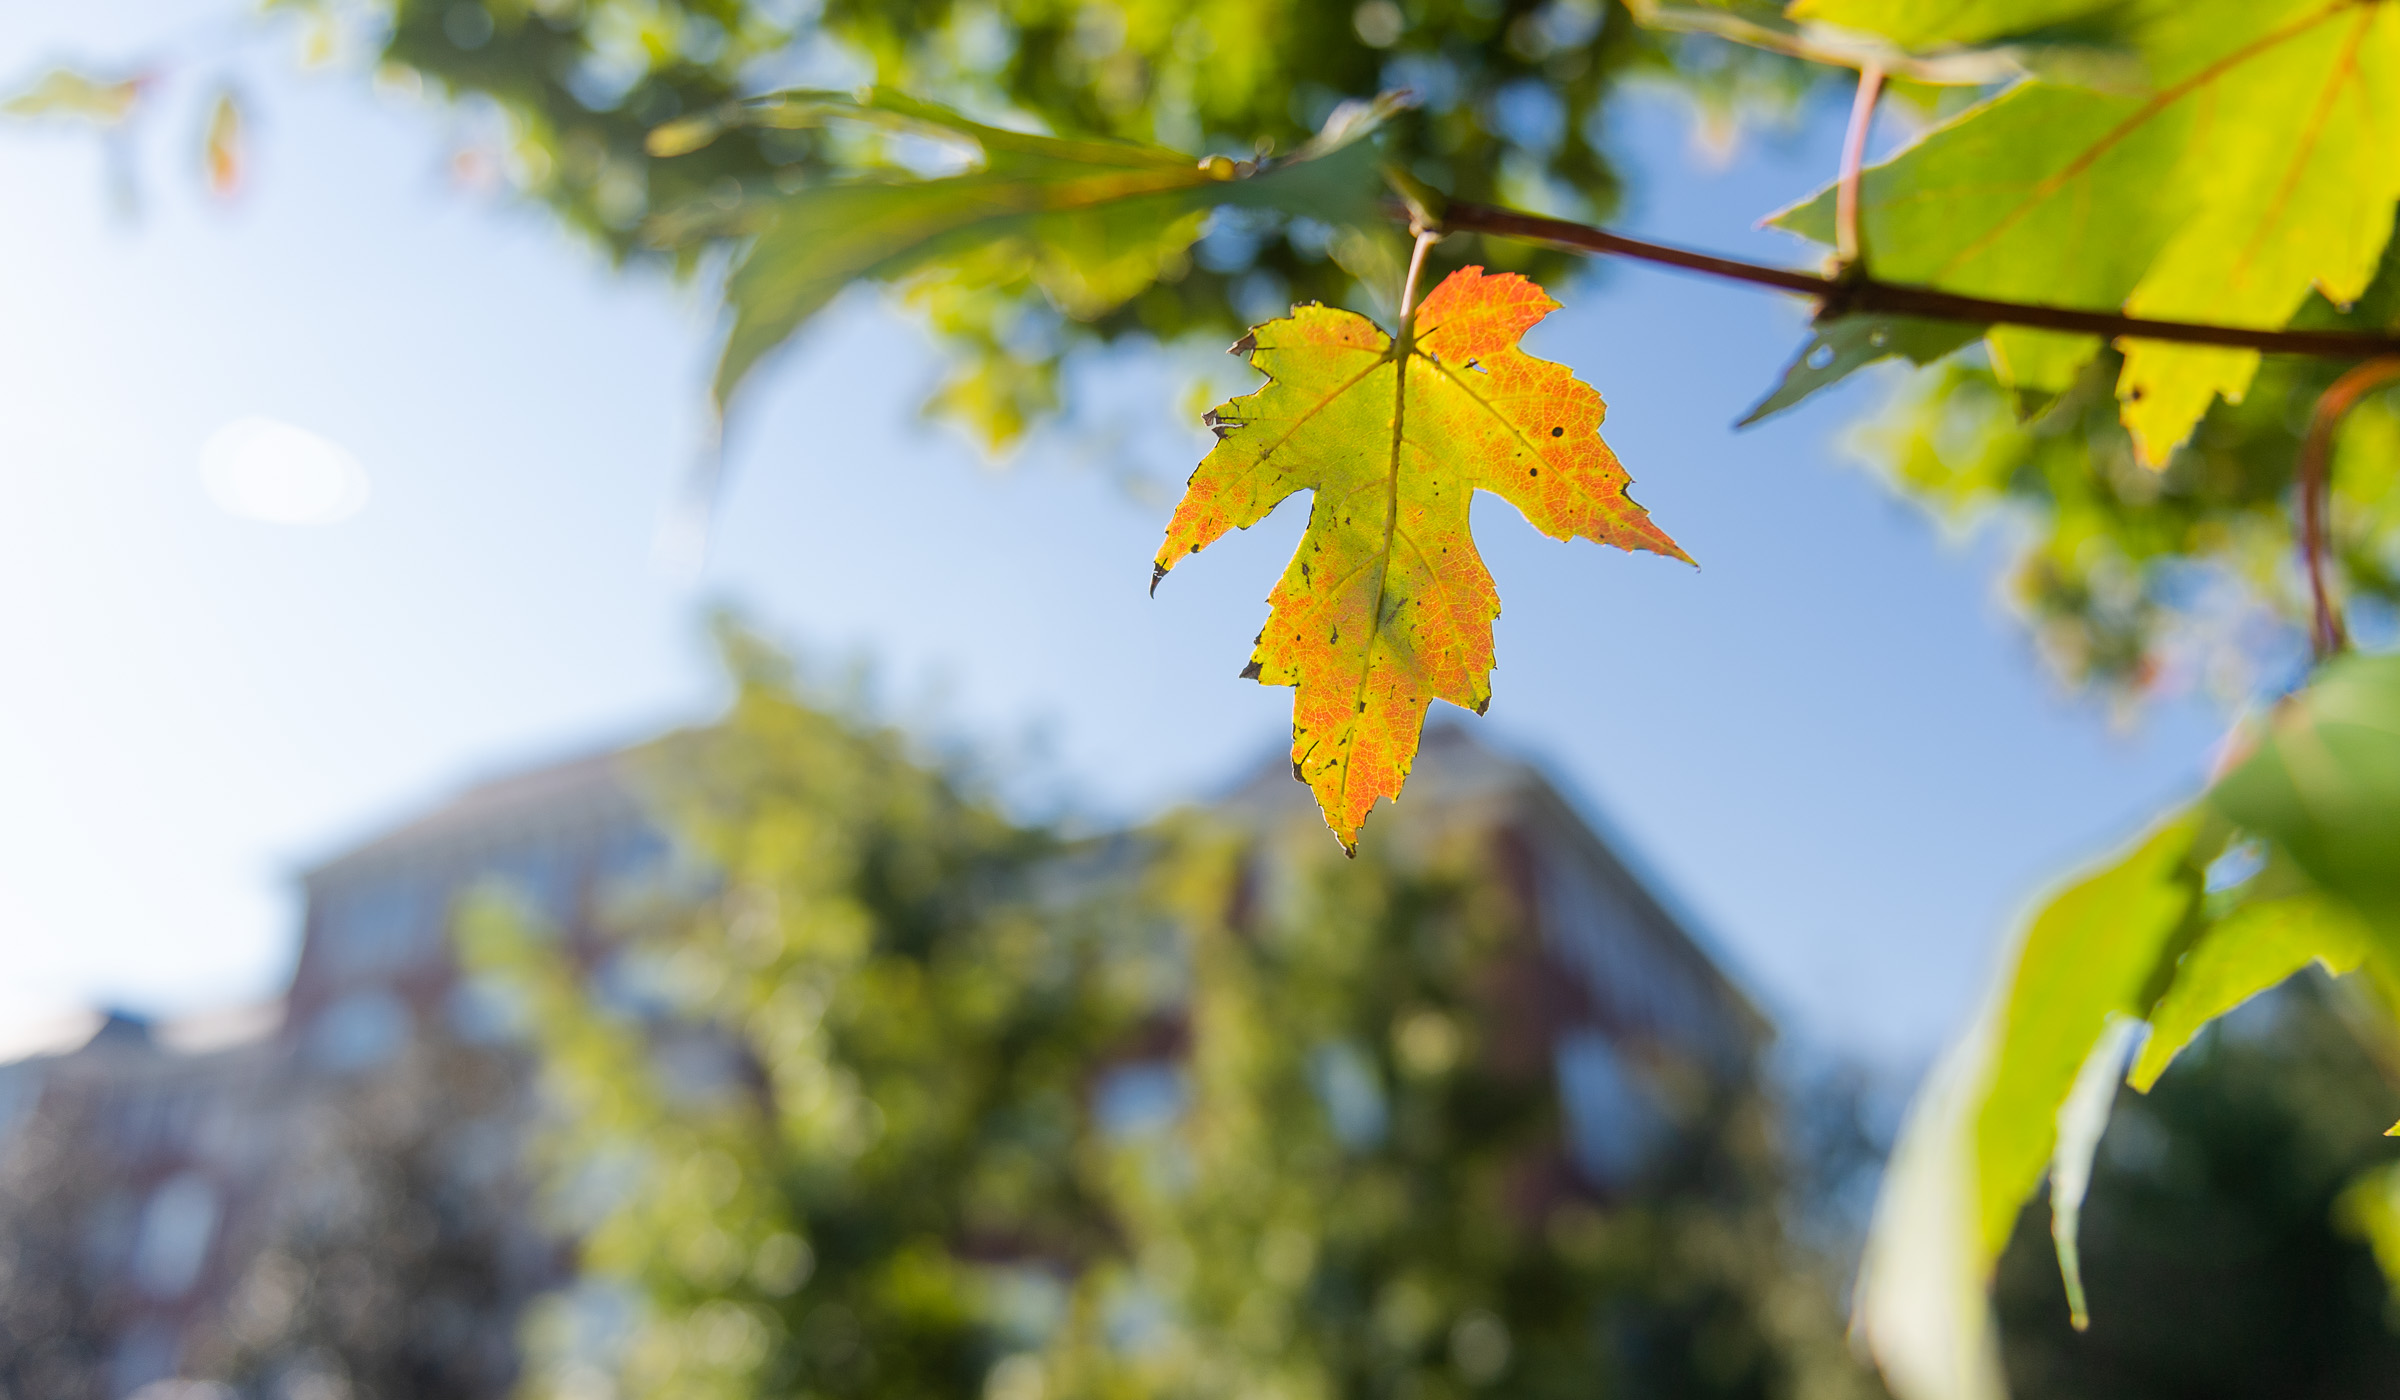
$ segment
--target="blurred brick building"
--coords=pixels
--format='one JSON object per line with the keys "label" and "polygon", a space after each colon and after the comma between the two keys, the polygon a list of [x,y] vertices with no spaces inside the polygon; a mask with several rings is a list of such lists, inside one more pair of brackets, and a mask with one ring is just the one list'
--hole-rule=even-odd
{"label": "blurred brick building", "polygon": [[[446,931],[461,896],[498,881],[583,957],[595,996],[617,995],[607,933],[613,906],[693,878],[642,803],[619,755],[600,754],[487,782],[304,873],[305,927],[294,978],[283,1001],[195,1050],[130,1018],[110,1018],[81,1048],[0,1066],[0,1399],[199,1400],[229,1391],[176,1376],[222,1375],[275,1400],[414,1395],[470,1400],[504,1395],[513,1377],[516,1316],[529,1299],[567,1277],[572,1253],[537,1227],[516,1155],[536,1106],[506,999],[458,974]],[[1456,725],[1429,732],[1405,807],[1377,817],[1401,845],[1468,830],[1486,840],[1527,924],[1495,1017],[1509,1053],[1553,1074],[1563,1108],[1565,1169],[1600,1196],[1632,1188],[1674,1138],[1688,1103],[1753,1075],[1769,1026],[1671,910],[1536,768],[1488,750]],[[1307,794],[1276,760],[1216,804],[1221,814],[1261,832],[1318,824]],[[1276,841],[1260,841],[1253,897],[1277,899]]]}

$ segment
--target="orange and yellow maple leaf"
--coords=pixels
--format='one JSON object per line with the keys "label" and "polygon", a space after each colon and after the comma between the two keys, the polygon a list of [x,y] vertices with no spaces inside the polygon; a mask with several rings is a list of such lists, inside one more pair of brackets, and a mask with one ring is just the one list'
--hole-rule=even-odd
{"label": "orange and yellow maple leaf", "polygon": [[1606,406],[1564,366],[1525,355],[1519,338],[1559,304],[1526,278],[1468,267],[1451,274],[1423,302],[1396,341],[1359,314],[1313,305],[1257,329],[1238,346],[1270,382],[1207,416],[1221,440],[1194,472],[1155,561],[1152,588],[1175,563],[1235,528],[1248,528],[1298,490],[1315,492],[1308,527],[1295,557],[1270,597],[1270,616],[1244,674],[1265,684],[1294,686],[1294,775],[1310,785],[1333,832],[1349,850],[1377,797],[1397,797],[1414,759],[1429,703],[1437,698],[1481,712],[1487,705],[1499,595],[1469,536],[1469,500],[1478,488],[1503,496],[1543,532],[1689,559],[1626,494],[1629,476],[1596,433]]}

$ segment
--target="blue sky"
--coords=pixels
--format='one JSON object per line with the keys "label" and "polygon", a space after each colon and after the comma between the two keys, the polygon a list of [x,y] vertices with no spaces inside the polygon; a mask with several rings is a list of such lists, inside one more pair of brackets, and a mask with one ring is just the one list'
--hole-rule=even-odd
{"label": "blue sky", "polygon": [[[303,74],[282,31],[233,48],[207,37],[231,5],[99,0],[18,17],[0,37],[0,79],[60,58],[107,63],[188,33],[134,142],[141,214],[113,213],[99,147],[75,133],[6,127],[0,137],[0,677],[0,1039],[97,1001],[168,1012],[272,994],[296,949],[295,869],[469,778],[703,713],[716,687],[697,621],[706,600],[728,599],[815,658],[870,660],[900,715],[999,750],[1092,815],[1129,818],[1214,790],[1279,746],[1290,696],[1234,677],[1303,520],[1296,505],[1190,563],[1148,599],[1148,565],[1172,492],[1208,439],[1177,420],[1180,369],[1162,358],[1093,367],[1078,383],[1082,422],[998,470],[912,412],[936,371],[923,337],[869,296],[848,300],[751,391],[710,567],[696,584],[658,569],[652,544],[694,439],[715,321],[700,291],[613,272],[530,210],[453,178],[461,120],[338,68]],[[1704,568],[1541,539],[1502,503],[1479,503],[1476,529],[1506,601],[1488,735],[1550,762],[1695,915],[1741,977],[1802,1037],[1907,1064],[1959,1018],[2009,919],[2042,881],[2196,784],[2220,719],[2194,703],[2157,709],[2130,734],[2057,691],[1994,599],[1994,547],[1947,541],[1839,450],[1889,380],[1863,380],[1757,431],[1728,430],[1801,338],[1804,308],[1784,298],[1620,265],[1560,289],[1568,306],[1528,340],[1602,389],[1637,495]],[[1719,163],[1703,158],[1671,102],[1634,98],[1615,123],[1637,182],[1630,229],[1769,258],[1802,251],[1752,224],[1832,168],[1838,112]],[[236,519],[202,488],[201,447],[221,426],[255,414],[299,425],[346,448],[373,481],[364,511],[307,528]],[[196,152],[205,97],[230,73],[256,118],[248,189],[228,207],[201,195]]]}

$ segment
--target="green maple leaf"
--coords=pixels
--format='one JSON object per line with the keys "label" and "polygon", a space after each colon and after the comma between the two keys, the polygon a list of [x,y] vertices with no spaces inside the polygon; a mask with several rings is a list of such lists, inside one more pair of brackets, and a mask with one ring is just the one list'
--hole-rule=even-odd
{"label": "green maple leaf", "polygon": [[[1875,276],[1979,295],[2270,328],[2286,325],[2314,289],[2345,305],[2365,291],[2390,233],[2400,182],[2400,7],[2385,0],[2208,0],[2137,8],[2121,23],[2148,75],[2138,90],[2116,91],[2029,80],[1960,116],[1863,178],[1861,234]],[[2238,401],[2256,372],[2257,352],[2131,341],[2118,387],[2125,421],[2146,461],[2162,463],[2218,395]],[[2023,387],[2059,390],[2099,346],[2091,337],[1999,327],[1989,339],[2002,376]],[[1779,216],[1780,225],[1828,244],[1834,236],[1831,191]],[[1869,19],[1890,7],[1829,1],[1817,9]]]}

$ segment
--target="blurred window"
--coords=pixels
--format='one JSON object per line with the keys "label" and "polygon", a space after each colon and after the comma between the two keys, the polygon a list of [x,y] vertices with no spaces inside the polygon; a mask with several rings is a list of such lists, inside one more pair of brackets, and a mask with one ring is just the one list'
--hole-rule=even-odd
{"label": "blurred window", "polygon": [[522,1038],[530,1028],[530,1014],[525,993],[516,983],[493,977],[472,976],[461,979],[446,998],[445,1013],[455,1036],[465,1044],[487,1046],[506,1044]]}
{"label": "blurred window", "polygon": [[1541,881],[1543,922],[1551,946],[1582,972],[1590,992],[1615,1026],[1660,1036],[1694,1052],[1715,1049],[1726,1034],[1714,1004],[1687,968],[1662,945],[1670,939],[1622,894],[1576,860],[1545,861]]}
{"label": "blurred window", "polygon": [[141,1387],[128,1396],[126,1400],[238,1400],[236,1393],[227,1386],[213,1381],[173,1378],[153,1381]]}
{"label": "blurred window", "polygon": [[1562,1035],[1555,1048],[1557,1078],[1567,1125],[1570,1151],[1578,1167],[1595,1185],[1624,1185],[1637,1175],[1667,1138],[1672,1124],[1651,1092],[1608,1039],[1595,1031],[1583,1030]]}
{"label": "blurred window", "polygon": [[1177,1064],[1147,1061],[1115,1066],[1101,1077],[1093,1090],[1093,1118],[1104,1134],[1122,1138],[1160,1131],[1171,1126],[1183,1113],[1186,1091],[1183,1071]]}
{"label": "blurred window", "polygon": [[651,1062],[661,1090],[670,1101],[689,1106],[701,1106],[728,1102],[744,1085],[745,1058],[735,1042],[721,1033],[700,1029],[688,1029],[660,1037],[651,1052]]}
{"label": "blurred window", "polygon": [[575,911],[576,884],[573,863],[556,845],[528,843],[503,852],[487,868],[488,875],[502,884],[544,931],[561,930],[572,921]]}
{"label": "blurred window", "polygon": [[121,1336],[112,1350],[108,1365],[109,1394],[128,1395],[150,1383],[173,1374],[180,1348],[177,1332],[162,1321],[150,1321],[133,1327]]}
{"label": "blurred window", "polygon": [[610,832],[600,858],[601,902],[635,901],[667,894],[672,874],[672,847],[660,833],[645,824],[628,823]]}
{"label": "blurred window", "polygon": [[307,1050],[320,1067],[340,1074],[370,1069],[382,1065],[406,1045],[413,1028],[407,1006],[387,991],[371,990],[345,996],[318,1014],[307,1032]]}
{"label": "blurred window", "polygon": [[407,877],[387,877],[363,881],[350,889],[338,891],[330,902],[324,934],[333,973],[344,978],[382,973],[404,967],[432,951],[438,941],[434,903],[424,881]]}
{"label": "blurred window", "polygon": [[1331,1041],[1318,1045],[1309,1058],[1309,1077],[1337,1139],[1352,1151],[1363,1151],[1382,1144],[1388,1130],[1389,1108],[1383,1083],[1374,1060],[1358,1046],[1348,1041]]}
{"label": "blurred window", "polygon": [[134,1279],[143,1290],[156,1298],[171,1299],[186,1293],[197,1278],[218,1222],[219,1203],[216,1191],[198,1174],[187,1172],[170,1178],[152,1193],[143,1211],[132,1260]]}

